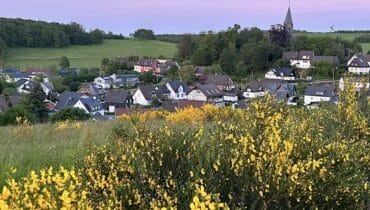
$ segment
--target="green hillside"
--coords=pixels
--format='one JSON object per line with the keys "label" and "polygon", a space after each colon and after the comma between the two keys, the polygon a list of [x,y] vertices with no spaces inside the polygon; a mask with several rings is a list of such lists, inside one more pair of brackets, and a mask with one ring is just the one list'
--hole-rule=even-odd
{"label": "green hillside", "polygon": [[105,57],[110,58],[117,56],[127,56],[134,55],[142,57],[142,56],[157,57],[161,55],[169,58],[173,58],[177,50],[175,44],[157,41],[129,40],[105,40],[103,44],[99,45],[77,45],[66,48],[55,48],[51,49],[47,48],[9,48],[8,56],[6,65],[11,66],[20,66],[23,70],[27,67],[40,67],[38,66],[48,67],[54,65],[58,65],[60,57],[64,55],[70,59],[71,66],[76,67],[96,67],[100,65],[101,59]]}

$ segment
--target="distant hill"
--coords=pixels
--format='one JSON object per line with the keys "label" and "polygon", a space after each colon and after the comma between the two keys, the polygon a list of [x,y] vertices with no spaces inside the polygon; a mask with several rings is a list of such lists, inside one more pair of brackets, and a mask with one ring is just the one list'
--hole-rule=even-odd
{"label": "distant hill", "polygon": [[141,57],[145,56],[152,57],[156,57],[163,56],[169,58],[173,58],[177,51],[176,45],[172,43],[168,43],[159,41],[148,41],[142,40],[130,39],[128,40],[105,40],[101,45],[74,45],[67,48],[25,48],[23,47],[9,48],[6,65],[9,66],[20,66],[23,70],[27,67],[47,67],[55,65],[58,66],[59,60],[61,56],[66,56],[69,58],[70,62],[73,67],[79,67],[83,68],[96,67],[100,66],[102,58],[112,58],[118,56],[126,56],[135,55]]}

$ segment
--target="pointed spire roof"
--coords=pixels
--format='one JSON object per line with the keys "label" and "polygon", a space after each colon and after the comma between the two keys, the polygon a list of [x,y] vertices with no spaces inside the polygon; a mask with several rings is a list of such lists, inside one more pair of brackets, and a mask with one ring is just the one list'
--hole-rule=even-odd
{"label": "pointed spire roof", "polygon": [[291,13],[291,10],[289,6],[288,11],[285,18],[284,25],[288,25],[289,24],[293,25],[293,21]]}

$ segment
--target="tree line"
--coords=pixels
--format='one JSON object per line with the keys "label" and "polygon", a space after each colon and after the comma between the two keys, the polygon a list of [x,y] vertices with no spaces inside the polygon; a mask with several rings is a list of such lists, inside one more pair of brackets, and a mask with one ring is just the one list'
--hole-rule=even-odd
{"label": "tree line", "polygon": [[[0,36],[8,47],[30,47],[53,48],[67,47],[70,45],[81,45],[98,44],[102,43],[105,37],[123,38],[123,35],[114,35],[113,33],[105,34],[104,31],[97,29],[87,32],[80,24],[73,22],[69,24],[62,24],[54,22],[50,23],[43,21],[39,21],[20,19],[0,18]],[[0,42],[0,50],[1,48],[1,40]]]}
{"label": "tree line", "polygon": [[249,28],[242,29],[238,24],[225,30],[217,33],[213,32],[202,33],[198,35],[185,34],[181,36],[181,41],[177,44],[178,50],[177,59],[184,63],[205,66],[220,65],[223,72],[233,76],[238,76],[240,77],[249,75],[254,71],[262,71],[272,67],[288,67],[289,65],[281,60],[283,51],[313,50],[316,55],[338,56],[343,63],[353,53],[362,51],[361,45],[353,41],[344,40],[340,38],[322,37],[296,36],[292,39],[284,28],[278,25],[272,26],[270,31],[263,31],[258,28]]}

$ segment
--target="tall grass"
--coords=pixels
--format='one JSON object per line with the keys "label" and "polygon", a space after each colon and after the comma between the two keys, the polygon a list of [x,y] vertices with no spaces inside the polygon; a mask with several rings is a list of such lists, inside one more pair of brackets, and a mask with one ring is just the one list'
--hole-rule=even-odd
{"label": "tall grass", "polygon": [[0,127],[0,187],[4,186],[7,175],[11,168],[16,168],[18,171],[14,174],[16,178],[23,177],[32,170],[37,170],[44,168],[52,167],[56,168],[62,165],[68,168],[74,166],[76,161],[84,156],[88,148],[92,145],[100,145],[106,143],[110,133],[111,129],[118,122],[83,122],[80,129],[69,127],[69,128],[57,130],[57,125],[51,124],[37,125],[26,128],[14,126],[15,127]]}

